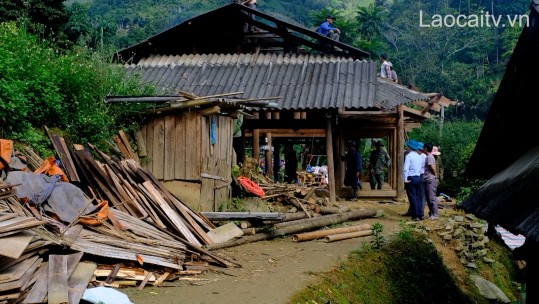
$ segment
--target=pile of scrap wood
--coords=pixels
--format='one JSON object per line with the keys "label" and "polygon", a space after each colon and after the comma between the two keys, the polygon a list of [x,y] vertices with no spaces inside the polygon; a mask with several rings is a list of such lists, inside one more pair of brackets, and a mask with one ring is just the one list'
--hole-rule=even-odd
{"label": "pile of scrap wood", "polygon": [[[157,286],[166,281],[186,279],[203,272],[211,265],[224,267],[239,266],[236,262],[209,252],[201,246],[214,244],[208,233],[216,228],[208,219],[192,210],[168,192],[155,177],[132,160],[121,160],[107,155],[93,146],[69,145],[62,137],[51,135],[57,155],[62,155],[62,168],[70,183],[46,174],[56,171],[54,159],[42,160],[29,149],[27,155],[21,155],[20,159],[25,159],[29,165],[24,171],[7,170],[6,181],[11,175],[19,177],[20,183],[12,184],[0,183],[0,303],[42,303],[47,301],[77,303],[87,286],[107,286],[118,287],[135,285],[142,289],[147,284]],[[28,176],[44,178],[46,187],[40,188],[38,183],[24,184]],[[43,174],[31,173],[42,162]],[[68,221],[63,213],[55,210],[71,210]],[[73,192],[73,187],[82,193]]]}

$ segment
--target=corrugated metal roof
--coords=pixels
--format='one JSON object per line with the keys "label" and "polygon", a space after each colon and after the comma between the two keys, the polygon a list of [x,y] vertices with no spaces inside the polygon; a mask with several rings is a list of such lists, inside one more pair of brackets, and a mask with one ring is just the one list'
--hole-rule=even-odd
{"label": "corrugated metal roof", "polygon": [[343,107],[349,109],[369,108],[377,106],[388,108],[417,99],[429,99],[426,95],[415,92],[394,83],[376,77],[377,69],[374,61],[358,60],[342,57],[315,55],[249,54],[226,54],[191,55],[167,56],[156,55],[141,59],[136,65],[126,65],[130,73],[140,73],[143,80],[154,84],[164,92],[170,93],[179,90],[185,91],[201,96],[243,91],[241,98],[282,97],[278,102],[280,109],[326,109]]}
{"label": "corrugated metal roof", "polygon": [[465,211],[472,213],[492,224],[498,224],[515,234],[522,234],[539,242],[539,225],[537,225],[539,218],[539,201],[537,198],[537,191],[535,186],[539,183],[539,145],[530,150],[514,163],[496,175],[464,201],[462,205]]}

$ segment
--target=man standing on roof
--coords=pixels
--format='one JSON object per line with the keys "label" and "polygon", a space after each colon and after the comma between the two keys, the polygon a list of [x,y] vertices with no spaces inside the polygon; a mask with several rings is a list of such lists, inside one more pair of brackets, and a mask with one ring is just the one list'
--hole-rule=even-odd
{"label": "man standing on roof", "polygon": [[332,39],[338,41],[341,33],[339,29],[332,26],[333,21],[337,18],[329,15],[326,17],[326,21],[321,24],[317,30],[318,33],[322,35]]}
{"label": "man standing on roof", "polygon": [[[257,10],[256,0],[243,0],[239,2],[242,4],[252,9]],[[244,27],[244,31],[247,32],[252,32],[257,31],[257,28],[253,26],[248,23],[245,23]],[[249,13],[247,14],[249,18],[250,19],[254,19],[254,18],[253,14]]]}
{"label": "man standing on roof", "polygon": [[381,69],[380,73],[380,77],[382,78],[386,78],[391,79],[392,77],[391,66],[389,62],[388,60],[387,62],[388,56],[388,55],[384,53],[383,52],[380,56]]}
{"label": "man standing on roof", "polygon": [[257,8],[256,3],[258,1],[254,0],[246,0],[241,2],[242,4],[243,5],[244,5],[250,8],[255,9]]}

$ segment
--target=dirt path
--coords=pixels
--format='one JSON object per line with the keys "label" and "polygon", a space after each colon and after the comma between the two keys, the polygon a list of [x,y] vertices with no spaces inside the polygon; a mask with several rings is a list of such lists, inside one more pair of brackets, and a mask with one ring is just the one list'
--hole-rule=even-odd
{"label": "dirt path", "polygon": [[[320,240],[296,243],[289,237],[253,243],[216,251],[236,260],[242,264],[243,268],[211,268],[215,270],[195,277],[205,281],[176,281],[173,287],[148,287],[140,291],[133,288],[120,290],[127,294],[134,303],[181,303],[198,304],[207,303],[278,304],[287,303],[288,298],[298,290],[305,287],[316,278],[316,273],[329,270],[338,264],[339,260],[345,258],[350,252],[361,248],[363,242],[369,242],[372,237],[352,239],[329,243]],[[373,202],[341,202],[353,209],[367,208],[384,210],[384,217],[347,223],[351,225],[361,223],[373,223],[378,222],[384,224],[384,234],[390,235],[399,230],[399,221],[406,219],[398,214],[405,212],[407,206],[402,203],[396,205]]]}

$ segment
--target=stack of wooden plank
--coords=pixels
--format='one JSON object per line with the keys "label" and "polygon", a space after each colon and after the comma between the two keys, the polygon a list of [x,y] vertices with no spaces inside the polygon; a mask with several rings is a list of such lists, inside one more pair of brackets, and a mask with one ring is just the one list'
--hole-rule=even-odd
{"label": "stack of wooden plank", "polygon": [[107,201],[116,209],[143,220],[160,229],[166,229],[195,245],[200,246],[213,243],[206,233],[215,227],[209,221],[193,211],[170,193],[150,172],[144,169],[135,161],[131,159],[125,160],[118,160],[89,145],[101,158],[103,162],[98,161],[86,147],[79,145],[74,145],[73,158],[80,176],[86,186],[90,187],[98,199]]}
{"label": "stack of wooden plank", "polygon": [[42,259],[38,256],[47,250],[43,247],[49,244],[33,233],[30,229],[42,225],[44,222],[36,220],[34,217],[23,216],[18,214],[2,212],[0,216],[0,303],[20,298],[35,281],[36,278],[35,274],[41,265]]}

